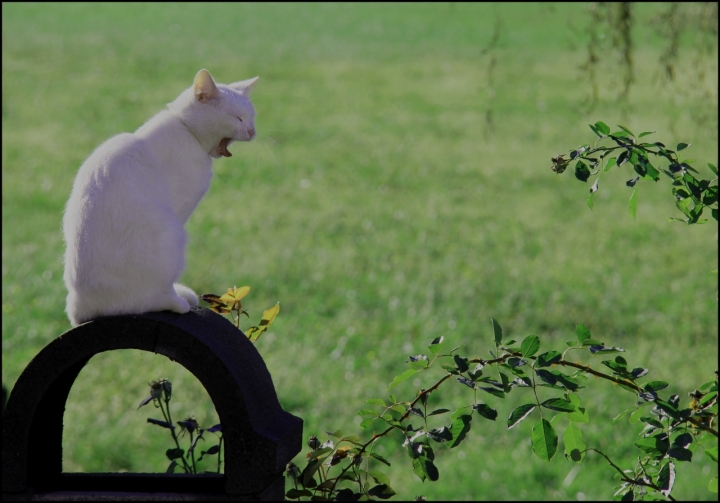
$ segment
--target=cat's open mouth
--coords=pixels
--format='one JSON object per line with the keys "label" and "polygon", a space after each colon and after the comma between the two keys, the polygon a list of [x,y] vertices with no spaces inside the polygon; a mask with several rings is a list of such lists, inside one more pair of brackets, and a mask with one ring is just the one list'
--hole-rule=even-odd
{"label": "cat's open mouth", "polygon": [[222,156],[229,157],[233,155],[228,151],[227,147],[232,138],[223,138],[220,142],[217,148],[217,153]]}

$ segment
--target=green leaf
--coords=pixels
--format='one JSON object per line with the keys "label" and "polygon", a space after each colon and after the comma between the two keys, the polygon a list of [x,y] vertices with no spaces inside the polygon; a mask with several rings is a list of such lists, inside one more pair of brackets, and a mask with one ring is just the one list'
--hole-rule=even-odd
{"label": "green leaf", "polygon": [[329,447],[322,447],[320,448],[315,450],[311,453],[309,458],[307,458],[311,461],[318,459],[329,453],[333,451],[333,448]]}
{"label": "green leaf", "polygon": [[630,416],[628,422],[631,424],[635,424],[639,422],[640,421],[640,417],[642,417],[643,412],[643,408],[639,408],[636,410]]}
{"label": "green leaf", "polygon": [[407,410],[405,406],[398,404],[394,404],[396,405],[391,406],[390,409],[401,414],[404,414]]}
{"label": "green leaf", "polygon": [[429,351],[435,355],[439,354],[443,347],[445,343],[444,341],[444,337],[441,336],[436,338],[432,341],[430,346],[428,346]]}
{"label": "green leaf", "polygon": [[678,152],[683,150],[690,146],[692,144],[682,143],[682,142],[677,144],[676,151]]}
{"label": "green leaf", "polygon": [[631,407],[626,409],[613,418],[613,420],[614,422],[620,419],[626,415],[631,411],[635,410],[635,407]]}
{"label": "green leaf", "polygon": [[708,486],[708,490],[715,493],[718,493],[718,476],[714,476],[710,481]]}
{"label": "green leaf", "polygon": [[718,461],[718,448],[716,445],[716,447],[705,449],[705,453],[714,461],[717,463]]}
{"label": "green leaf", "polygon": [[[710,163],[708,163],[708,166],[713,172],[717,177],[718,174],[718,170],[716,166]],[[715,492],[717,492],[716,490]]]}
{"label": "green leaf", "polygon": [[378,454],[373,452],[374,453],[370,453],[370,456],[387,465],[387,466],[391,466],[390,462],[388,462],[385,458]]}
{"label": "green leaf", "polygon": [[463,358],[457,355],[454,355],[454,360],[457,367],[457,370],[462,373],[462,372],[466,372],[469,368],[468,362],[468,358]]}
{"label": "green leaf", "polygon": [[538,356],[536,363],[536,367],[544,367],[549,366],[560,361],[562,357],[561,353],[557,351],[552,350]]}
{"label": "green leaf", "polygon": [[507,426],[509,430],[518,424],[531,414],[537,404],[526,404],[518,407],[513,410],[510,416],[507,421]]}
{"label": "green leaf", "polygon": [[290,499],[296,499],[302,497],[310,497],[313,495],[312,492],[306,489],[297,489],[293,488],[289,490],[288,490],[286,494],[286,497]]}
{"label": "green leaf", "polygon": [[376,417],[371,417],[365,419],[360,422],[360,428],[362,429],[366,429],[378,418]]}
{"label": "green leaf", "polygon": [[638,134],[638,138],[641,138],[648,135],[655,133],[657,131],[652,131],[650,132],[644,132],[639,135]]}
{"label": "green leaf", "polygon": [[388,485],[390,484],[390,480],[386,474],[381,471],[377,470],[373,470],[368,472],[369,475],[379,484],[384,484]]}
{"label": "green leaf", "polygon": [[586,444],[584,444],[582,432],[572,421],[566,428],[563,435],[563,439],[565,446],[565,456],[576,462],[581,462],[585,455]]}
{"label": "green leaf", "polygon": [[424,456],[419,457],[414,459],[413,460],[414,473],[423,481],[428,478],[432,481],[437,481],[439,477],[439,473],[437,468],[431,460]]}
{"label": "green leaf", "polygon": [[394,490],[390,486],[386,484],[380,484],[375,486],[369,490],[367,494],[381,499],[388,499],[396,494]]}
{"label": "green leaf", "polygon": [[661,429],[664,427],[662,423],[655,419],[650,417],[646,417],[644,416],[640,418],[640,421],[653,426],[656,428],[660,428]]}
{"label": "green leaf", "polygon": [[435,415],[437,415],[449,412],[449,409],[440,408],[442,409],[437,409],[427,414],[427,417]]}
{"label": "green leaf", "polygon": [[594,127],[604,135],[606,136],[610,133],[610,129],[604,122],[600,121],[599,121],[594,124]]}
{"label": "green leaf", "polygon": [[558,437],[551,424],[546,419],[542,418],[533,426],[531,438],[534,452],[539,458],[544,460],[549,461],[553,458],[557,450],[558,441]]}
{"label": "green leaf", "polygon": [[672,447],[668,451],[668,456],[675,459],[679,461],[684,461],[691,462],[693,454],[691,450],[682,448]]}
{"label": "green leaf", "polygon": [[594,345],[589,348],[589,351],[593,354],[600,355],[611,354],[619,352],[624,352],[625,350],[619,347],[608,347],[601,345]]}
{"label": "green leaf", "polygon": [[545,401],[540,405],[546,408],[563,412],[574,412],[575,408],[571,402],[567,400],[560,398],[553,398]]}
{"label": "green leaf", "polygon": [[450,428],[450,432],[452,435],[452,440],[449,444],[450,448],[453,448],[460,444],[465,438],[467,433],[471,427],[472,415],[462,415],[454,420]]}
{"label": "green leaf", "polygon": [[441,365],[442,368],[451,374],[458,375],[459,375],[459,373],[455,368],[455,367],[447,365]]}
{"label": "green leaf", "polygon": [[669,442],[666,433],[661,433],[650,437],[644,437],[635,442],[636,446],[648,454],[656,458],[660,458],[666,455],[669,448]]}
{"label": "green leaf", "polygon": [[643,386],[643,390],[650,392],[656,392],[665,388],[669,386],[669,383],[662,381],[651,381],[647,383]]}
{"label": "green leaf", "polygon": [[379,405],[385,407],[386,405],[385,401],[382,399],[378,398],[374,398],[366,401],[365,403],[373,405]]}
{"label": "green leaf", "polygon": [[453,438],[452,432],[446,427],[442,427],[438,429],[433,429],[427,432],[427,436],[433,440],[437,442],[443,442],[452,440]]}
{"label": "green leaf", "polygon": [[305,487],[313,487],[317,484],[313,479],[314,474],[317,472],[322,465],[322,462],[316,459],[316,460],[309,461],[302,473],[302,485]]}
{"label": "green leaf", "polygon": [[583,344],[585,340],[590,339],[591,339],[591,334],[589,330],[582,324],[578,324],[576,328],[576,333],[578,340],[581,345]]}
{"label": "green leaf", "polygon": [[366,416],[372,416],[377,417],[380,415],[377,411],[370,409],[364,409],[357,412],[357,415]]}
{"label": "green leaf", "polygon": [[661,490],[662,494],[667,497],[670,493],[674,485],[676,475],[675,471],[675,467],[674,462],[670,461],[661,468],[658,476],[658,480],[657,484]]}
{"label": "green leaf", "polygon": [[479,414],[487,419],[495,421],[498,415],[497,411],[485,404],[477,404],[472,407]]}
{"label": "green leaf", "polygon": [[494,388],[484,387],[480,387],[477,389],[480,389],[493,395],[499,398],[505,398],[505,394],[504,392]]}
{"label": "green leaf", "polygon": [[576,404],[576,411],[568,414],[568,419],[573,422],[578,423],[588,423],[590,422],[589,418],[589,414],[585,408],[579,407]]}
{"label": "green leaf", "polygon": [[340,441],[347,441],[347,442],[359,445],[360,443],[360,438],[356,435],[347,435],[349,436],[342,437]]}
{"label": "green leaf", "polygon": [[411,377],[417,373],[421,370],[413,369],[409,369],[399,375],[395,377],[388,387],[388,390],[392,389],[395,386]]}
{"label": "green leaf", "polygon": [[603,172],[605,172],[609,170],[611,168],[616,165],[617,159],[616,157],[611,157],[613,158],[609,158],[607,163],[603,169]]}
{"label": "green leaf", "polygon": [[184,454],[184,450],[180,448],[174,448],[166,450],[166,454],[167,458],[171,460],[171,461],[177,459],[182,458]]}
{"label": "green leaf", "polygon": [[491,318],[493,329],[494,334],[494,338],[496,345],[500,345],[502,341],[503,333],[502,334],[502,329],[497,321],[493,318]]}
{"label": "green leaf", "polygon": [[575,176],[579,181],[587,182],[587,181],[591,174],[590,170],[586,164],[579,160],[578,160],[575,167]]}
{"label": "green leaf", "polygon": [[174,473],[175,468],[180,465],[176,462],[174,459],[168,467],[165,473]]}
{"label": "green leaf", "polygon": [[637,196],[638,188],[634,188],[633,192],[629,201],[629,209],[630,213],[634,220],[635,218],[636,220],[637,206]]}
{"label": "green leaf", "polygon": [[622,130],[626,132],[631,136],[635,137],[635,134],[633,133],[627,128],[621,125],[618,125]]}
{"label": "green leaf", "polygon": [[523,357],[528,357],[532,356],[539,350],[540,346],[540,342],[538,337],[534,335],[530,335],[524,339],[521,345],[521,352]]}
{"label": "green leaf", "polygon": [[625,151],[621,152],[617,158],[616,163],[618,167],[623,165],[623,164],[629,160],[630,155],[626,149]]}

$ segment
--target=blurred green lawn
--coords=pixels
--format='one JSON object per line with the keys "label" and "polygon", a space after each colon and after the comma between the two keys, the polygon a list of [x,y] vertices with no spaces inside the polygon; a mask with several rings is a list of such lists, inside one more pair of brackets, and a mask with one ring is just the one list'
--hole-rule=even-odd
{"label": "blurred green lawn", "polygon": [[[2,383],[10,388],[34,354],[70,327],[63,310],[61,214],[79,164],[108,136],[135,129],[190,85],[199,68],[208,68],[219,83],[260,76],[254,95],[258,140],[232,146],[233,158],[216,161],[212,188],[188,223],[187,267],[182,281],[202,293],[221,293],[230,286],[252,285],[247,304],[253,321],[278,300],[283,308],[271,331],[258,341],[284,408],[305,420],[305,436],[330,430],[357,431],[364,399],[387,395],[386,386],[402,370],[408,355],[422,353],[433,338],[442,334],[469,355],[485,357],[492,346],[491,316],[499,320],[508,339],[538,334],[545,350],[564,346],[580,322],[609,344],[625,347],[629,364],[651,368],[650,378],[672,381],[671,391],[682,395],[712,378],[718,358],[717,275],[717,223],[687,227],[666,219],[676,215],[667,184],[640,184],[637,221],[627,214],[629,172],[615,168],[604,175],[591,212],[586,205],[587,185],[550,172],[550,158],[595,138],[586,124],[599,120],[657,134],[657,141],[693,143],[687,153],[701,165],[717,161],[717,43],[707,59],[681,58],[677,85],[662,84],[657,60],[665,44],[650,21],[664,6],[635,3],[635,80],[627,107],[617,103],[621,74],[616,53],[603,53],[599,69],[600,103],[592,115],[583,112],[590,85],[582,76],[589,20],[587,4],[2,4],[2,91]],[[145,422],[152,409],[135,410],[152,378],[167,377],[173,382],[176,417],[195,414],[204,427],[215,423],[216,415],[204,390],[189,372],[159,356],[126,351],[97,355],[81,374],[72,391],[65,416],[64,459],[65,471],[164,471],[169,435]],[[388,445],[379,451],[394,463],[387,471],[401,498],[424,494],[430,499],[610,499],[616,482],[608,463],[591,453],[579,468],[559,454],[549,464],[536,459],[529,444],[530,420],[507,432],[504,418],[525,398],[518,390],[504,403],[490,396],[487,402],[501,413],[496,423],[476,419],[467,441],[455,450],[437,448],[440,482],[422,484],[412,473],[409,458]],[[638,425],[608,421],[633,403],[633,396],[592,381],[581,395],[592,420],[582,428],[588,445],[602,447],[620,466],[632,466]],[[718,467],[698,451],[695,462],[679,464],[675,495],[687,499],[714,499],[705,486]],[[473,400],[464,386],[445,386],[439,393],[443,406],[463,406]],[[405,400],[438,375],[400,385],[393,392]],[[695,54],[696,39],[682,39],[682,54]],[[484,52],[499,26],[498,46]]]}

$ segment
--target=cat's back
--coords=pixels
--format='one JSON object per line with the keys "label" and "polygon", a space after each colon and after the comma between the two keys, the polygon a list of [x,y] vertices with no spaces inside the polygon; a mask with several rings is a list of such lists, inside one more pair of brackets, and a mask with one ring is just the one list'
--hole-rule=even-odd
{"label": "cat's back", "polygon": [[122,133],[108,139],[95,149],[80,167],[76,178],[74,190],[88,183],[95,183],[102,187],[108,188],[107,183],[127,181],[131,178],[139,175],[152,173],[153,167],[158,162],[147,141],[133,133]]}
{"label": "cat's back", "polygon": [[137,211],[162,202],[166,197],[162,181],[159,177],[156,156],[145,140],[132,133],[122,133],[110,138],[97,147],[81,166],[75,179],[64,217],[64,229],[68,242],[72,241],[73,235],[93,227],[104,225],[111,217],[115,222],[125,212]]}

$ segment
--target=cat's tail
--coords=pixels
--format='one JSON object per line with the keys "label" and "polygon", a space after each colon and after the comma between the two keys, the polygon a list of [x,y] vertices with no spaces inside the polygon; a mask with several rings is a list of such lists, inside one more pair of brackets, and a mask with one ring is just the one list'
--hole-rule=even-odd
{"label": "cat's tail", "polygon": [[173,287],[175,291],[178,296],[184,299],[189,303],[190,307],[195,307],[199,305],[198,296],[193,290],[188,287],[178,283],[174,283]]}

